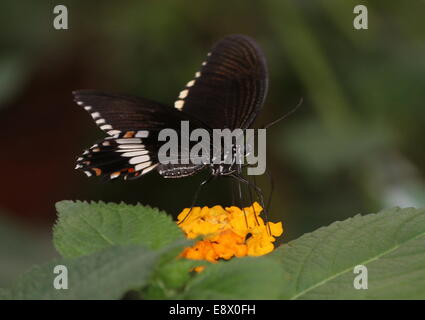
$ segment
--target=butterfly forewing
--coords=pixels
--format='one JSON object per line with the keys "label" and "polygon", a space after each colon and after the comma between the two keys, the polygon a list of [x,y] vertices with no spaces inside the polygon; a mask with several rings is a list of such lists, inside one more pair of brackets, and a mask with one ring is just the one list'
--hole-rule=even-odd
{"label": "butterfly forewing", "polygon": [[74,96],[74,101],[88,111],[100,129],[112,136],[126,132],[136,131],[142,131],[138,134],[142,137],[147,134],[143,131],[156,130],[173,126],[179,120],[187,119],[185,116],[180,114],[169,107],[153,101],[146,99],[109,93],[91,90],[79,90],[73,92]]}
{"label": "butterfly forewing", "polygon": [[263,105],[267,90],[268,80],[266,62],[262,52],[251,38],[241,35],[232,35],[224,38],[214,46],[203,63],[200,71],[196,72],[194,79],[188,82],[175,102],[175,108],[183,111],[203,121],[211,128],[228,128],[232,129],[239,128],[246,129],[252,124]]}

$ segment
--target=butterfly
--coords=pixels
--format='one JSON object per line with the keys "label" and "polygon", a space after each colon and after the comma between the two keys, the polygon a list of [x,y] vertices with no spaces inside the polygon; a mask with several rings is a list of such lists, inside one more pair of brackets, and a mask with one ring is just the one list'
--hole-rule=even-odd
{"label": "butterfly", "polygon": [[[202,128],[207,130],[227,128],[231,130],[238,128],[243,129],[250,128],[263,106],[268,86],[268,76],[266,60],[262,51],[253,39],[244,35],[229,35],[217,42],[208,54],[200,69],[179,94],[172,107],[148,99],[91,90],[79,90],[73,92],[75,102],[89,112],[98,127],[108,135],[105,139],[87,149],[77,160],[76,169],[83,171],[88,176],[101,176],[109,180],[118,178],[129,179],[138,178],[152,171],[157,171],[163,178],[181,178],[193,175],[206,168],[211,169],[211,176],[230,175],[247,182],[241,177],[242,164],[194,163],[190,161],[181,161],[176,164],[162,164],[157,157],[162,143],[157,138],[162,129],[167,128],[179,130],[182,121],[188,121],[191,130]],[[182,160],[182,153],[175,156]]]}

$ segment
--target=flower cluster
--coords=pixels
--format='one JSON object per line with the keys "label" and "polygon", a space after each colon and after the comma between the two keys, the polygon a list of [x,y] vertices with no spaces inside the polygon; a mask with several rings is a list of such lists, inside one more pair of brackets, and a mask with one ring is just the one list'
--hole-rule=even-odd
{"label": "flower cluster", "polygon": [[259,256],[271,252],[274,248],[275,237],[279,236],[283,233],[282,222],[274,223],[270,222],[266,225],[260,215],[263,209],[256,201],[252,206],[241,209],[235,206],[224,208],[220,206],[215,206],[211,208],[205,207],[193,207],[188,216],[189,208],[184,209],[178,216],[178,223],[189,239],[193,239],[202,236],[203,240],[198,241],[194,246],[187,248],[182,252],[182,256],[189,259],[200,260],[206,260],[212,262],[216,262],[220,259],[229,259],[233,257],[254,256]]}

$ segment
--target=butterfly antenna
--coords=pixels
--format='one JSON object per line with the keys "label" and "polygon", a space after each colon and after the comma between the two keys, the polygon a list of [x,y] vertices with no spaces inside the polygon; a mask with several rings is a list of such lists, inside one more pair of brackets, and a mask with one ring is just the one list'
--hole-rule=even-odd
{"label": "butterfly antenna", "polygon": [[263,129],[266,129],[285,119],[291,115],[301,106],[303,102],[303,98],[300,98],[300,99],[297,105],[291,110],[279,118],[264,126],[263,125]]}

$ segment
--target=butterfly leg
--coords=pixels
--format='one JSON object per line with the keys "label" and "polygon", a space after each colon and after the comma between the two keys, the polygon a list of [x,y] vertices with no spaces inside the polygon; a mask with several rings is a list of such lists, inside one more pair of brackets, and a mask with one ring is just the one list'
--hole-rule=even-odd
{"label": "butterfly leg", "polygon": [[232,200],[232,206],[236,206],[236,202],[235,187],[235,180],[233,179],[231,180],[230,181],[230,185]]}
{"label": "butterfly leg", "polygon": [[259,197],[261,206],[262,206],[264,211],[265,213],[265,222],[267,226],[267,231],[268,229],[269,234],[271,234],[270,225],[269,227],[268,220],[268,215],[267,211],[264,210],[265,209],[264,198],[262,191],[257,185],[252,183],[252,182],[237,174],[232,174],[233,177],[239,181],[253,188],[256,192],[258,197]]}
{"label": "butterfly leg", "polygon": [[[251,206],[253,210],[254,213],[254,211],[253,198],[251,190],[251,188],[248,184],[248,189],[249,195]],[[259,225],[259,221],[258,220],[257,215],[254,215],[256,222],[257,225]],[[253,183],[256,187],[256,180],[254,175],[253,179]]]}
{"label": "butterfly leg", "polygon": [[214,179],[215,177],[214,175],[210,175],[208,178],[201,182],[196,191],[192,201],[191,206],[189,211],[183,219],[182,221],[181,221],[177,223],[180,224],[184,222],[187,219],[191,212],[196,202],[199,195],[200,191],[204,185],[205,185]]}
{"label": "butterfly leg", "polygon": [[[237,206],[241,208],[245,205],[243,201],[241,183],[240,181],[233,179],[231,181],[232,201],[232,206]],[[243,211],[244,213],[244,217],[247,228],[249,227],[249,225],[245,211]],[[251,191],[249,188],[249,194],[250,202],[251,206],[253,202],[252,200],[252,196]],[[238,199],[238,203],[236,203],[236,198]],[[255,217],[256,219],[257,221],[257,217]]]}
{"label": "butterfly leg", "polygon": [[[236,180],[238,188],[239,193],[240,207],[241,209],[244,205],[243,203],[242,194],[241,181],[237,180]],[[243,210],[245,222],[248,229],[249,227],[248,220],[246,215],[245,210]],[[237,167],[238,176],[240,176],[242,173],[242,167],[240,166]],[[250,200],[252,204],[252,199],[251,199]],[[251,198],[251,194],[250,193],[250,199]]]}
{"label": "butterfly leg", "polygon": [[[265,172],[269,181],[270,189],[267,199],[267,204],[265,208],[265,212],[269,212],[270,211],[271,203],[274,191],[274,186],[275,186],[273,177],[272,176],[268,168],[267,166]],[[253,180],[253,182],[256,186],[256,179],[254,175]],[[253,200],[252,202],[251,192],[250,194],[250,200],[252,204]],[[245,166],[248,167],[249,165]]]}

